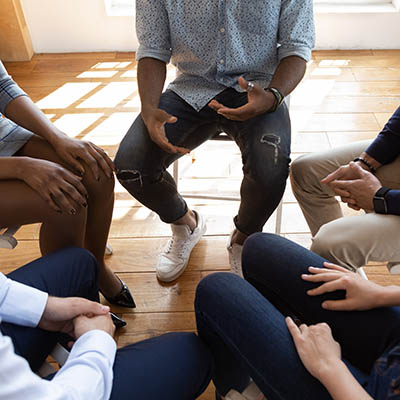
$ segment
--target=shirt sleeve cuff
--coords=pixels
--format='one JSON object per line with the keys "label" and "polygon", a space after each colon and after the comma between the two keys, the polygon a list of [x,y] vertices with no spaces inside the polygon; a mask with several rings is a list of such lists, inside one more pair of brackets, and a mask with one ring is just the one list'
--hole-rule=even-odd
{"label": "shirt sleeve cuff", "polygon": [[152,58],[157,59],[166,63],[167,65],[170,61],[171,57],[171,50],[160,49],[156,49],[141,45],[140,45],[136,55],[136,60],[138,61],[143,58]]}
{"label": "shirt sleeve cuff", "polygon": [[114,362],[117,347],[115,341],[109,334],[104,331],[100,330],[91,330],[83,335],[77,340],[72,348],[71,352],[69,357],[77,358],[88,352],[92,352],[94,351],[103,355],[112,365]]}
{"label": "shirt sleeve cuff", "polygon": [[310,48],[305,46],[301,47],[288,47],[280,46],[278,50],[278,57],[280,62],[281,60],[285,58],[291,56],[297,56],[301,58],[307,62],[311,59],[311,50]]}
{"label": "shirt sleeve cuff", "polygon": [[385,196],[387,207],[388,214],[396,215],[400,215],[400,190],[394,190],[392,189],[387,192]]}
{"label": "shirt sleeve cuff", "polygon": [[31,327],[37,326],[42,316],[47,303],[48,295],[47,293],[15,281],[10,280],[11,282],[7,294],[1,307],[1,317],[3,321],[20,325]]}

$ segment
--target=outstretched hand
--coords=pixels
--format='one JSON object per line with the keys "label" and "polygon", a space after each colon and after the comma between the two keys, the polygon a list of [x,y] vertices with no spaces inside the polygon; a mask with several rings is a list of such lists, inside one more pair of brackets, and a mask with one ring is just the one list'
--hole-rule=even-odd
{"label": "outstretched hand", "polygon": [[186,148],[174,145],[168,141],[165,130],[165,124],[173,124],[177,122],[177,117],[171,115],[165,111],[157,108],[154,108],[150,110],[142,110],[142,118],[147,128],[150,137],[153,142],[157,144],[160,148],[169,153],[176,154],[186,154],[190,152],[190,150]]}
{"label": "outstretched hand", "polygon": [[338,311],[369,310],[380,306],[379,302],[382,298],[383,287],[365,279],[358,274],[342,267],[325,261],[324,265],[326,268],[309,267],[310,274],[303,274],[302,279],[309,282],[320,283],[322,284],[314,289],[308,290],[307,294],[311,296],[315,296],[340,290],[346,290],[346,295],[345,299],[339,300],[327,300],[322,303],[323,309]]}
{"label": "outstretched hand", "polygon": [[275,98],[273,94],[265,90],[256,84],[254,86],[249,92],[248,87],[248,81],[241,77],[237,80],[243,90],[247,91],[248,99],[248,103],[238,108],[228,108],[214,99],[207,105],[219,114],[226,118],[231,120],[244,121],[262,114],[271,110],[275,103]]}

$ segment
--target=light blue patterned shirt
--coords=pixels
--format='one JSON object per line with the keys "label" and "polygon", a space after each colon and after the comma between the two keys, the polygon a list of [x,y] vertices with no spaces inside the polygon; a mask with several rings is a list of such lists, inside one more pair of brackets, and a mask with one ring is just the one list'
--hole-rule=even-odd
{"label": "light blue patterned shirt", "polygon": [[147,57],[158,59],[167,63],[171,62],[178,68],[179,76],[168,87],[176,93],[197,110],[202,108],[219,93],[230,86],[242,92],[237,82],[238,77],[241,76],[262,86],[267,87],[279,62],[285,57],[296,56],[309,61],[314,43],[313,0],[136,0],[136,27],[140,46],[137,53],[137,60]]}

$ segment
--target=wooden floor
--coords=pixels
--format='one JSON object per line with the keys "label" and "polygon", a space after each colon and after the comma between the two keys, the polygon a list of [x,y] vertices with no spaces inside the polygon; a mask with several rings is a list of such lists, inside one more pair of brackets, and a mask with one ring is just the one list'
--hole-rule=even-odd
{"label": "wooden floor", "polygon": [[[225,247],[232,228],[232,219],[238,208],[238,202],[209,201],[188,199],[189,205],[201,211],[207,220],[208,229],[205,236],[194,250],[186,272],[177,282],[166,285],[158,283],[154,270],[157,255],[169,236],[169,227],[161,222],[156,215],[140,205],[118,184],[116,190],[116,201],[110,238],[115,253],[107,260],[112,267],[131,288],[137,304],[135,312],[117,309],[129,325],[118,334],[118,344],[123,345],[168,331],[190,331],[195,329],[193,302],[196,285],[202,277],[214,271],[228,270],[228,259]],[[373,139],[400,103],[400,51],[317,51],[309,65],[306,77],[291,98],[291,111],[293,127],[293,159],[304,153],[325,149],[358,140]],[[111,156],[115,155],[118,144],[140,110],[136,79],[136,66],[133,53],[110,53],[89,54],[45,54],[35,56],[31,62],[5,63],[8,71],[53,122],[71,136],[92,141],[106,149]],[[241,163],[239,151],[232,143],[210,142],[195,151],[193,157],[185,156],[180,164],[181,180],[179,184],[182,190],[197,192],[237,193],[241,178]],[[17,236],[20,245],[13,251],[0,249],[0,267],[2,272],[8,272],[25,263],[39,257],[38,240],[39,225],[22,227]],[[283,235],[306,246],[310,245],[310,233],[289,186],[284,197],[282,228]],[[384,284],[400,282],[399,278],[390,276],[382,264],[365,268],[369,278]],[[214,399],[212,386],[200,399],[205,400]],[[274,232],[274,215],[266,225],[264,230]],[[170,68],[168,78],[173,79],[175,72]]]}

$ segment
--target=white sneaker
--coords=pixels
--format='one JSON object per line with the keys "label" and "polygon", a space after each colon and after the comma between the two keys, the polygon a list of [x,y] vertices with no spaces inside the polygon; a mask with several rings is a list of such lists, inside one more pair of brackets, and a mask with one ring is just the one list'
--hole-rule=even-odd
{"label": "white sneaker", "polygon": [[225,400],[266,400],[265,396],[263,394],[254,382],[251,382],[249,385],[241,394],[234,390],[230,390],[226,396],[225,395]]}
{"label": "white sneaker", "polygon": [[177,225],[171,224],[172,236],[170,240],[167,243],[162,253],[160,254],[156,268],[157,276],[158,279],[163,282],[171,282],[178,278],[184,271],[188,263],[191,252],[194,247],[202,237],[206,230],[206,226],[204,220],[198,212],[194,211],[197,217],[197,226],[192,233],[190,229],[187,225]]}
{"label": "white sneaker", "polygon": [[236,274],[243,278],[242,263],[242,254],[243,246],[236,243],[232,245],[232,241],[233,231],[229,238],[227,249],[228,250],[230,267],[232,273]]}

